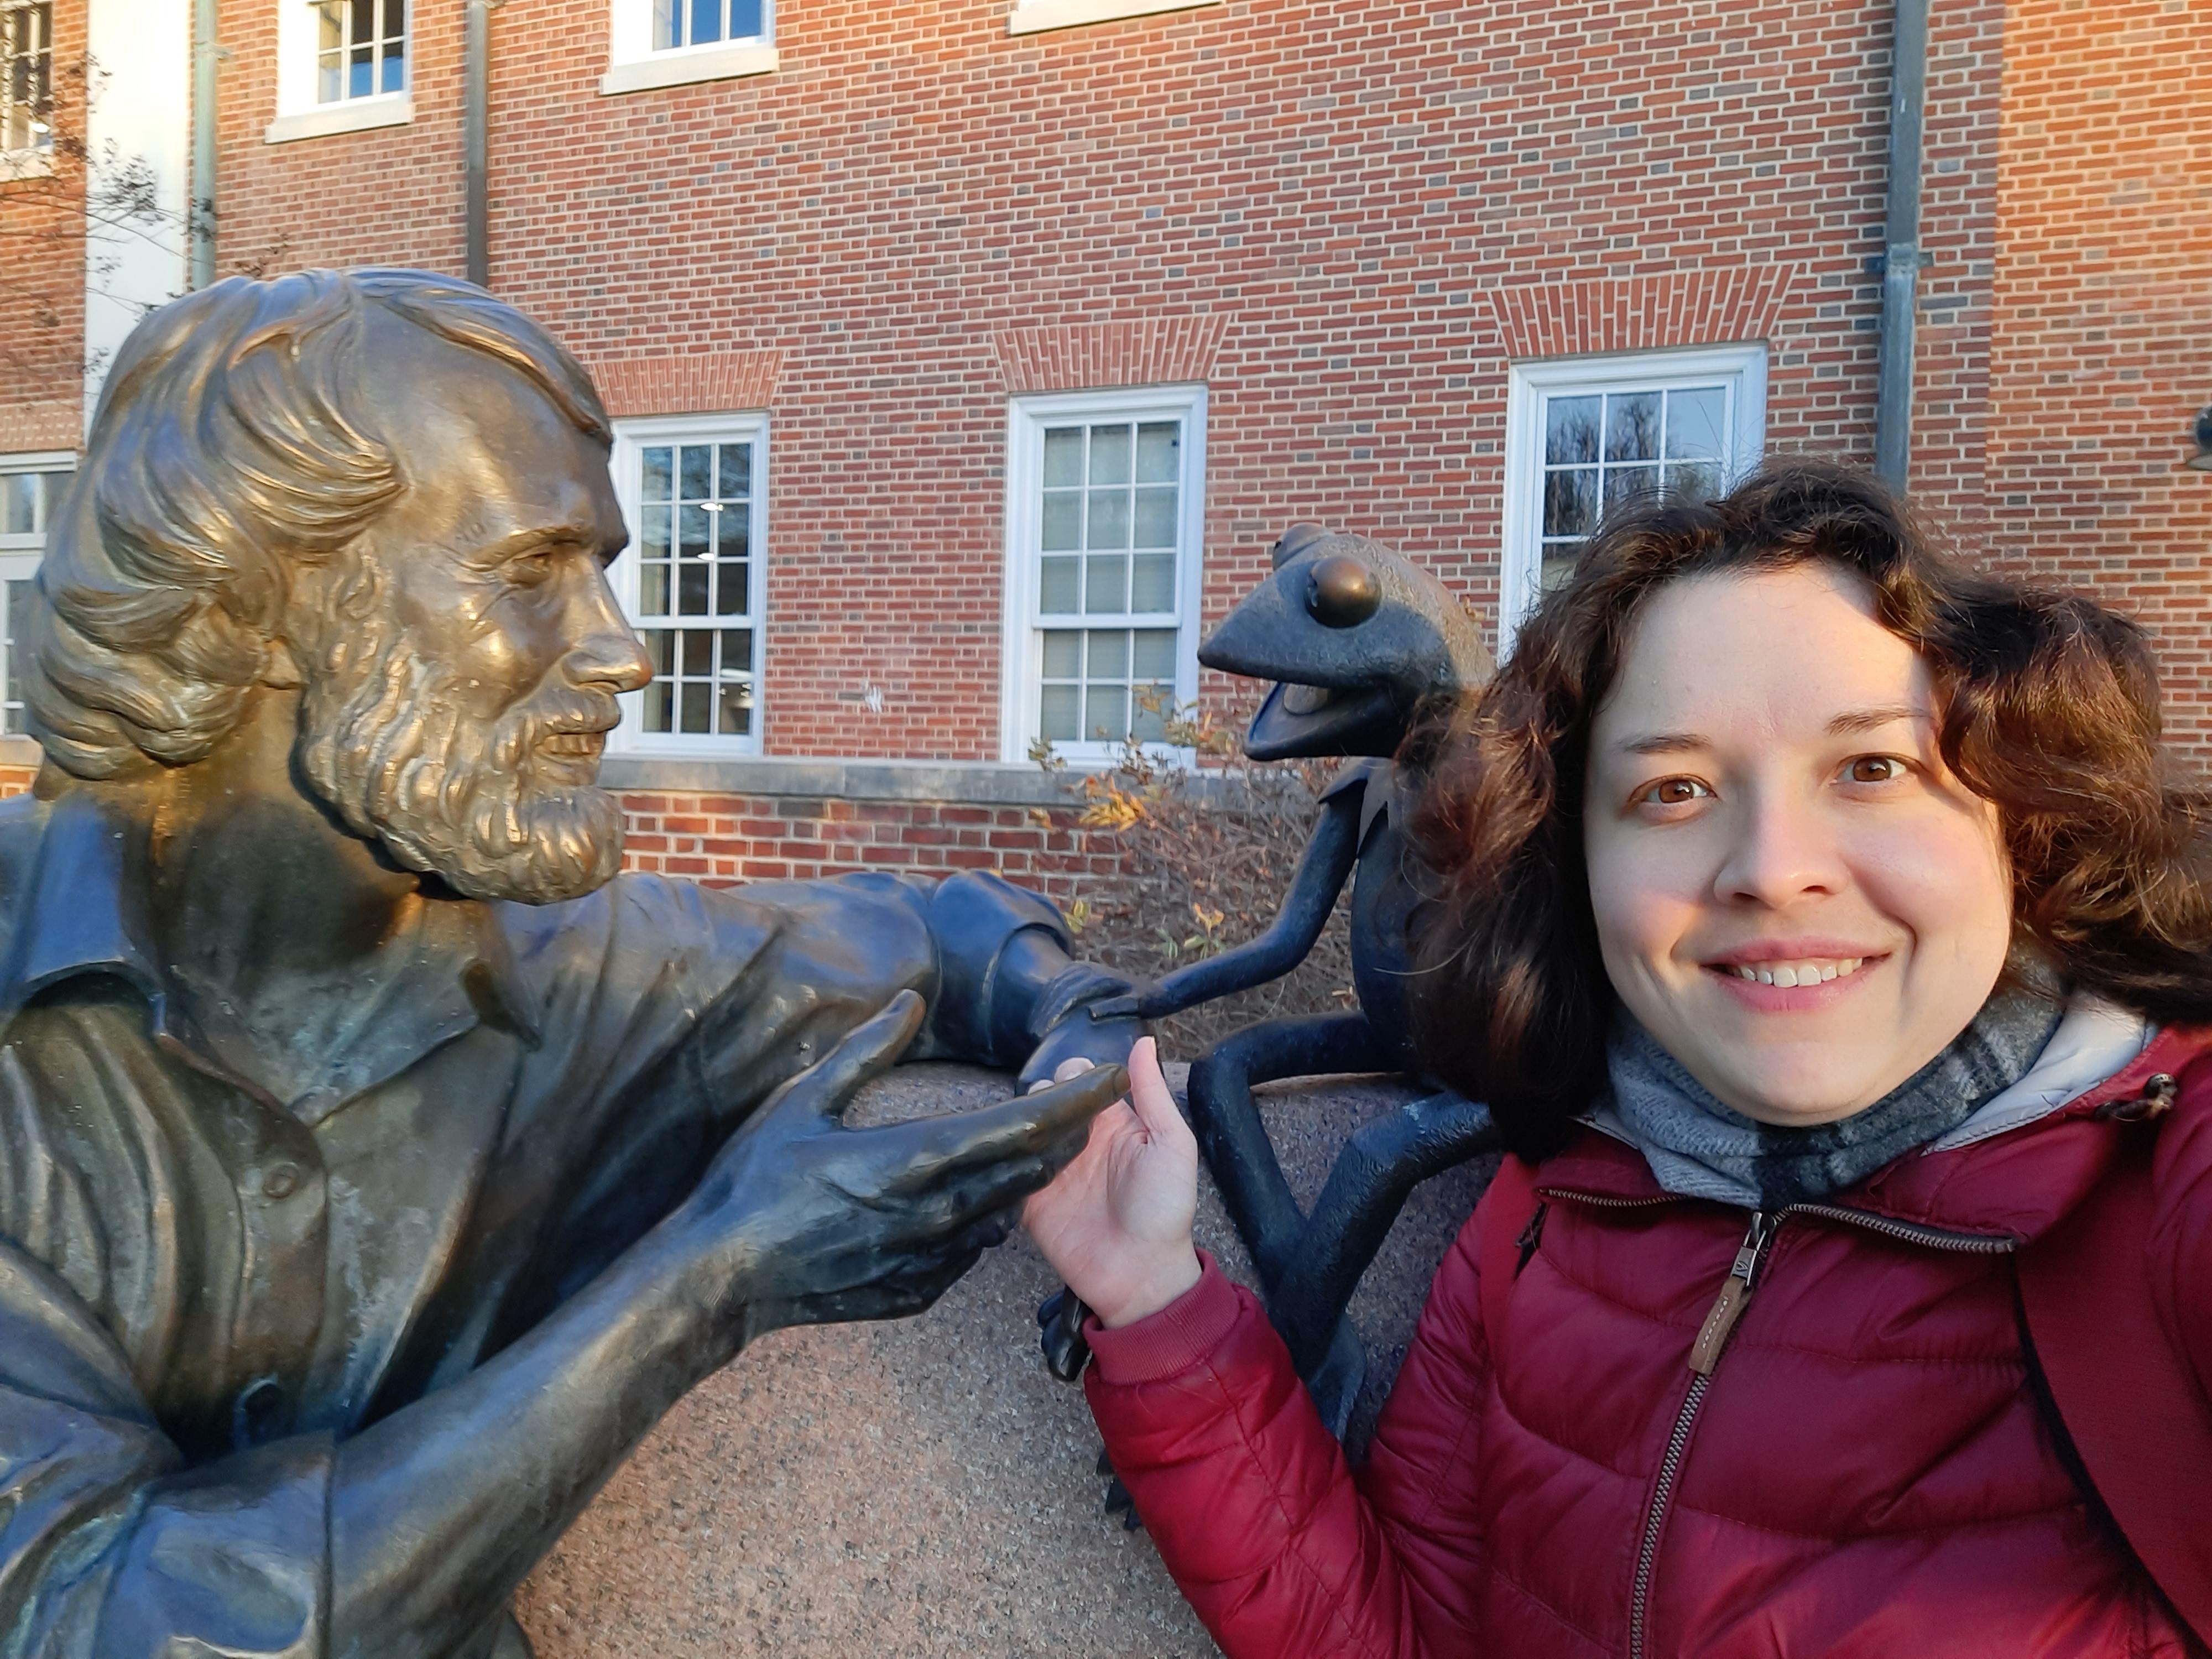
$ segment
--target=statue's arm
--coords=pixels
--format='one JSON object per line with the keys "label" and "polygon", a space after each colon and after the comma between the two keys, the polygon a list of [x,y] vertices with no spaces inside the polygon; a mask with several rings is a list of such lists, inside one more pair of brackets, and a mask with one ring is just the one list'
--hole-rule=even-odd
{"label": "statue's arm", "polygon": [[[1353,787],[1328,797],[1276,918],[1262,933],[1243,945],[1165,975],[1130,1006],[1146,1017],[1161,1017],[1281,977],[1304,961],[1321,933],[1357,858],[1363,793]],[[1122,1005],[1109,1002],[1101,1012],[1119,1012]]]}
{"label": "statue's arm", "polygon": [[1012,1209],[1082,1148],[1091,1117],[1127,1085],[1115,1066],[973,1113],[864,1129],[843,1128],[838,1115],[862,1084],[892,1063],[921,1024],[921,1000],[904,994],[767,1102],[717,1155],[691,1196],[581,1291],[479,1369],[343,1442],[304,1435],[189,1466],[141,1396],[117,1341],[58,1273],[0,1237],[0,1659],[105,1659],[151,1653],[220,1653],[242,1659],[432,1659],[459,1650],[500,1613],[513,1589],[623,1457],[684,1392],[764,1331],[803,1322],[896,1316],[925,1309],[1006,1231]]}
{"label": "statue's arm", "polygon": [[126,1354],[68,1280],[5,1236],[0,1236],[0,1654],[6,1659],[110,1659],[110,1656],[185,1651],[228,1654],[239,1659],[320,1655],[328,1609],[325,1534],[334,1449],[329,1436],[294,1437],[191,1470],[139,1392]]}
{"label": "statue's arm", "polygon": [[735,1356],[746,1336],[740,1285],[677,1226],[663,1226],[631,1248],[596,1280],[493,1359],[455,1384],[395,1413],[337,1448],[330,1500],[330,1653],[354,1659],[441,1654],[490,1619],[628,1453],[688,1389]]}
{"label": "statue's arm", "polygon": [[85,1304],[46,1267],[0,1242],[0,1659],[109,1659],[117,1655],[191,1652],[290,1659],[435,1659],[499,1614],[510,1592],[626,1453],[687,1388],[736,1352],[748,1326],[730,1302],[744,1276],[665,1228],[484,1368],[341,1444],[326,1434],[289,1438],[189,1467],[137,1391],[124,1354]]}
{"label": "statue's arm", "polygon": [[[985,872],[966,872],[939,879],[865,874],[809,882],[769,883],[695,895],[710,928],[724,928],[732,945],[703,953],[707,964],[743,961],[742,973],[709,964],[698,1038],[707,1094],[727,1108],[746,1101],[780,1063],[778,1033],[805,1034],[816,1047],[902,987],[923,993],[928,1014],[910,1058],[952,1058],[1020,1072],[1026,1083],[1077,1054],[1098,1063],[1122,1061],[1142,1026],[1131,1012],[1093,1019],[1093,1006],[1135,990],[1130,977],[1078,958],[1067,922],[1049,900]],[[793,987],[808,987],[800,1018],[787,1020],[781,1010]]]}

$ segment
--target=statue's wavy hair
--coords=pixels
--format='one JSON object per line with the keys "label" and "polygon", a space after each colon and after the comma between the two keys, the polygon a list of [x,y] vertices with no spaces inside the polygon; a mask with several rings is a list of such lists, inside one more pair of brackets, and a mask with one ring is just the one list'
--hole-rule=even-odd
{"label": "statue's wavy hair", "polygon": [[1411,817],[1414,872],[1425,891],[1412,925],[1415,1024],[1425,1062],[1439,1079],[1492,1106],[1513,1149],[1533,1159],[1559,1148],[1601,1085],[1615,997],[1600,959],[1583,854],[1582,795],[1590,727],[1620,670],[1642,609],[1658,588],[1685,577],[1827,563],[1866,585],[1882,626],[1912,646],[1929,666],[1938,697],[1940,752],[1965,785],[1996,805],[2012,870],[2015,930],[2069,984],[2166,1024],[2212,1020],[2212,801],[2163,748],[2156,665],[2142,629],[2088,599],[1981,573],[1947,555],[1881,483],[1850,469],[1796,458],[1774,460],[1718,501],[1641,500],[1601,525],[1563,586],[1544,598],[1498,673],[1463,706],[1409,739],[1408,754],[1431,767],[1430,783]]}
{"label": "statue's wavy hair", "polygon": [[182,764],[204,757],[239,720],[246,689],[265,676],[295,569],[337,557],[405,486],[398,463],[352,392],[367,372],[362,335],[372,306],[444,340],[504,362],[540,389],[579,429],[608,444],[608,420],[586,373],[540,325],[478,287],[427,271],[373,268],[303,271],[266,281],[233,277],[155,310],[129,336],[107,378],[81,466],[58,512],[31,602],[18,621],[17,661],[29,726],[52,759],[80,778],[112,778],[152,763]]}

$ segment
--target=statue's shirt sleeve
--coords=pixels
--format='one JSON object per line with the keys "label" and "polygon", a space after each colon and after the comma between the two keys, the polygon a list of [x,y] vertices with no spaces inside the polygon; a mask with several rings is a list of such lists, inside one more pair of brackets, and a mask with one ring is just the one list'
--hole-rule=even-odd
{"label": "statue's shirt sleeve", "polygon": [[[509,938],[540,1041],[523,1060],[495,1178],[478,1202],[477,1227],[489,1256],[508,1253],[513,1278],[479,1352],[496,1347],[579,1288],[679,1201],[719,1144],[777,1086],[822,1058],[903,988],[921,993],[930,1012],[907,1059],[954,1058],[1012,1066],[1028,1054],[1027,1013],[1041,987],[1006,964],[1015,939],[1047,941],[1046,957],[1065,963],[1066,925],[1047,900],[978,872],[934,882],[876,874],[714,890],[641,874],[622,877],[585,901],[538,911],[505,906]],[[511,1240],[537,1240],[526,1267]]]}

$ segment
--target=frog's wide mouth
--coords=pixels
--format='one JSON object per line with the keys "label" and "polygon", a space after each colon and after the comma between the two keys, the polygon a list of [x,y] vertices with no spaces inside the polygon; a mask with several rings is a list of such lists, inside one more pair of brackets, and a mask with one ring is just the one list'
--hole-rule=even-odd
{"label": "frog's wide mouth", "polygon": [[1255,761],[1364,752],[1352,745],[1379,720],[1391,720],[1395,714],[1389,686],[1326,687],[1286,680],[1273,685],[1250,724],[1244,745],[1247,756]]}

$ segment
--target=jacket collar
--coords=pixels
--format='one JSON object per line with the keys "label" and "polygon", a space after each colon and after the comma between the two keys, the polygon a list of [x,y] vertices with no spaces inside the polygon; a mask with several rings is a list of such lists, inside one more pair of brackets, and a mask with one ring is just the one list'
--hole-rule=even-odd
{"label": "jacket collar", "polygon": [[[2178,1079],[2180,1088],[2212,1089],[2212,1026],[2160,1030],[2129,1063],[2045,1113],[1977,1139],[1909,1152],[1829,1201],[1833,1206],[1923,1226],[2027,1243],[2071,1212],[2112,1164],[2133,1125],[2100,1115],[2100,1109],[2142,1098],[2154,1079]],[[1649,1206],[1710,1202],[1669,1194],[1659,1186],[1638,1149],[1586,1125],[1563,1152],[1538,1166],[1534,1182],[1543,1197],[1605,1206]]]}
{"label": "jacket collar", "polygon": [[[0,1029],[33,997],[72,978],[98,975],[120,978],[146,1000],[155,1039],[202,1068],[229,1077],[175,998],[154,945],[144,890],[143,831],[101,800],[95,787],[76,787],[45,801],[24,795],[0,803]],[[391,1060],[335,1096],[327,1090],[299,1114],[312,1122],[486,1018],[534,1044],[540,1039],[532,1006],[495,905],[456,899],[452,925],[435,931],[455,945],[424,979],[433,993],[420,1004],[399,1003],[387,1012],[380,1045]]]}

